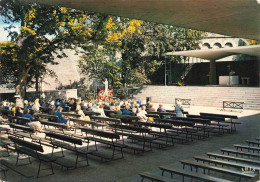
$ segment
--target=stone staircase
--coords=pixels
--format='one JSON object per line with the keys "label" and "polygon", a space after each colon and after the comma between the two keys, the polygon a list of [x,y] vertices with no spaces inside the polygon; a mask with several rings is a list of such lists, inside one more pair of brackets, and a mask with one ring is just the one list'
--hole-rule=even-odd
{"label": "stone staircase", "polygon": [[175,86],[146,86],[136,95],[134,95],[134,99],[139,100],[145,101],[147,97],[151,97],[152,102],[156,103],[175,104],[175,98],[187,99],[191,99],[191,105],[194,106],[223,107],[223,101],[244,102],[244,109],[260,110],[260,87],[225,87],[203,86],[185,86],[181,87]]}

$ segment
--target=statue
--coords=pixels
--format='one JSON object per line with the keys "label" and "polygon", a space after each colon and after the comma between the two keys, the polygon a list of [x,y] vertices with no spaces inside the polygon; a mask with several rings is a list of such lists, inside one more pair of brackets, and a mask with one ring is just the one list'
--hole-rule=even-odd
{"label": "statue", "polygon": [[102,83],[105,85],[104,94],[106,96],[108,96],[108,83],[107,79]]}

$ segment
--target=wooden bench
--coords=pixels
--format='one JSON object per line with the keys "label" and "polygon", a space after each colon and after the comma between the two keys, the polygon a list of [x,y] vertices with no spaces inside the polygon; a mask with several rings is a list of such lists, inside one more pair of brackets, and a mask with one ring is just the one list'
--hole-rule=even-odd
{"label": "wooden bench", "polygon": [[[101,123],[100,123],[93,121],[89,121],[78,119],[73,118],[69,118],[69,120],[73,122],[75,127],[75,132],[76,134],[76,129],[80,129],[79,127],[80,125],[84,125],[88,124],[86,125],[90,125],[93,127],[91,128],[97,127],[97,128],[101,126],[103,129],[103,127],[108,125]],[[79,126],[75,126],[78,124],[79,124]]]}
{"label": "wooden bench", "polygon": [[193,179],[196,179],[209,182],[231,182],[231,181],[220,178],[213,177],[208,175],[198,174],[200,173],[195,173],[190,171],[178,169],[170,167],[166,167],[162,166],[163,167],[159,167],[162,171],[162,176],[163,176],[165,171],[171,173],[171,177],[173,177],[173,174],[177,174],[182,176],[182,181],[184,181],[184,176],[189,177]]}
{"label": "wooden bench", "polygon": [[[160,122],[169,123],[178,127],[174,127],[170,130],[167,131],[171,132],[175,132],[178,134],[186,134],[187,141],[190,136],[191,141],[193,140],[193,136],[197,136],[199,140],[200,139],[204,139],[208,137],[209,137],[209,133],[208,128],[206,124],[210,122],[211,121],[205,120],[201,120],[189,118],[185,118],[181,119],[178,117],[174,117],[178,119],[177,120],[173,119],[165,119],[155,120],[156,122]],[[200,123],[200,122],[204,124],[201,126],[199,126],[195,123]],[[199,133],[201,131],[204,133]],[[182,128],[179,128],[180,127]]]}
{"label": "wooden bench", "polygon": [[[112,160],[115,159],[116,152],[116,148],[119,148],[120,150],[121,158],[123,158],[123,148],[124,148],[128,147],[124,144],[118,142],[116,141],[120,139],[120,135],[116,133],[108,132],[106,131],[93,129],[85,127],[81,127],[82,132],[86,133],[86,137],[85,138],[88,142],[88,148],[89,146],[90,141],[94,141],[95,143],[96,152],[97,150],[98,152],[97,143],[101,143],[109,146],[113,148],[112,156],[109,156],[95,152],[92,153],[92,155],[99,157],[102,159],[108,160]],[[92,135],[92,137],[91,137],[87,135]],[[95,136],[97,137],[94,137]],[[98,137],[100,138],[97,138]]]}
{"label": "wooden bench", "polygon": [[42,154],[44,151],[41,145],[40,145],[23,140],[20,139],[12,136],[7,137],[13,142],[15,143],[15,149],[17,153],[17,158],[16,165],[18,165],[18,161],[23,159],[19,159],[20,154],[25,154],[29,156],[29,163],[31,163],[30,158],[31,157],[38,159],[40,161],[37,174],[37,177],[39,177],[41,169],[41,163],[44,162],[50,164],[50,167],[42,170],[51,169],[51,174],[54,174],[52,164],[55,160],[48,156],[44,154]]}
{"label": "wooden bench", "polygon": [[170,112],[147,112],[148,114],[161,115],[159,116],[163,115],[176,116],[176,113]]}
{"label": "wooden bench", "polygon": [[251,168],[259,171],[260,169],[260,167],[254,166],[248,164],[244,164],[233,162],[220,160],[208,158],[206,157],[196,156],[192,157],[198,162],[198,161],[202,161],[203,163],[206,162],[210,164],[211,163],[215,164],[215,165],[219,164],[218,165],[231,167],[240,169],[245,168]]}
{"label": "wooden bench", "polygon": [[9,142],[11,141],[5,138],[1,137],[0,140],[0,147],[5,148],[7,153],[7,156],[3,156],[3,157],[7,157],[10,156],[9,151],[15,151],[15,150],[14,146],[12,142]]}
{"label": "wooden bench", "polygon": [[246,141],[250,147],[250,145],[254,145],[252,146],[256,145],[259,147],[260,147],[260,142],[258,141],[254,141],[246,140]]}
{"label": "wooden bench", "polygon": [[105,124],[108,123],[112,123],[110,122],[115,123],[121,123],[121,120],[119,119],[108,117],[93,116],[91,116],[91,120],[97,121],[97,122]]}
{"label": "wooden bench", "polygon": [[239,118],[235,115],[218,114],[211,113],[200,113],[201,116],[207,117],[211,117],[211,116],[213,117],[224,118],[224,121],[226,117],[227,118],[231,120],[229,121],[225,121],[226,123],[230,123],[231,125],[231,132],[234,131],[236,131],[236,124],[241,124],[241,122],[232,121],[234,120],[232,119],[237,119]]}
{"label": "wooden bench", "polygon": [[[225,118],[222,118],[210,116],[193,115],[187,115],[187,118],[193,119],[195,123],[197,119],[197,123],[203,124],[203,120],[204,122],[205,120],[204,124],[205,124],[211,128],[209,129],[213,129],[214,130],[217,126],[218,132],[218,134],[224,134],[224,130],[231,131],[232,131],[232,128],[230,124],[230,129],[227,129],[228,125],[229,126],[226,122],[225,124]],[[210,121],[216,122],[218,123],[213,123]],[[213,132],[215,131],[210,130]]]}
{"label": "wooden bench", "polygon": [[256,176],[255,174],[248,174],[240,172],[239,172],[232,170],[220,167],[218,167],[206,164],[193,161],[187,160],[182,160],[180,161],[183,165],[183,169],[185,168],[185,164],[186,165],[190,166],[192,172],[192,167],[195,167],[196,169],[196,173],[198,170],[198,168],[202,168],[204,171],[204,175],[205,173],[205,169],[211,170],[232,175],[240,177],[239,178],[239,180],[240,182],[242,177],[247,179],[252,178]]}
{"label": "wooden bench", "polygon": [[15,117],[16,121],[16,123],[20,124],[21,125],[28,125],[26,124],[32,121],[28,118],[22,117]]}
{"label": "wooden bench", "polygon": [[[44,126],[44,130],[47,131],[52,131],[57,132],[57,130],[50,129],[49,127],[51,126],[55,128],[56,129],[57,128],[61,129],[62,133],[64,133],[64,129],[67,129],[67,126],[64,124],[60,123],[56,123],[48,121],[40,120],[40,123]],[[46,124],[48,127],[49,128],[46,128]]]}
{"label": "wooden bench", "polygon": [[[28,179],[35,177],[31,175],[30,176],[23,173],[19,170],[17,166],[12,164],[6,160],[3,159],[0,161],[1,167],[4,167],[11,170],[20,175]],[[7,180],[7,179],[8,178],[4,179]]]}
{"label": "wooden bench", "polygon": [[52,147],[52,145],[50,145],[51,140],[47,140],[36,135],[34,135],[35,131],[34,129],[27,126],[20,125],[12,123],[10,124],[9,124],[12,129],[13,127],[13,131],[12,133],[8,133],[10,134],[20,138],[28,138],[32,140],[32,142],[35,142],[41,144],[39,145],[43,145],[47,146]]}
{"label": "wooden bench", "polygon": [[239,148],[242,152],[242,149],[246,149],[249,151],[247,152],[253,151],[253,154],[256,150],[259,154],[260,150],[260,147],[254,147],[245,145],[233,144],[233,146],[238,150]]}
{"label": "wooden bench", "polygon": [[2,116],[6,116],[8,119],[10,116],[14,116],[14,112],[11,110],[0,109],[0,112]]}
{"label": "wooden bench", "polygon": [[70,112],[71,108],[72,107],[66,106],[60,106],[63,108],[63,112]]}
{"label": "wooden bench", "polygon": [[39,108],[42,113],[44,113],[48,114],[50,110],[50,109],[51,108],[47,107],[40,106]]}
{"label": "wooden bench", "polygon": [[38,117],[47,119],[52,122],[56,123],[56,122],[58,118],[58,116],[46,114],[37,114]]}
{"label": "wooden bench", "polygon": [[91,117],[92,115],[96,116],[100,115],[100,113],[91,111],[87,111],[83,110],[83,112],[86,116],[87,115]]}
{"label": "wooden bench", "polygon": [[154,175],[155,174],[144,172],[146,173],[139,173],[139,175],[142,179],[141,181],[143,182],[144,180],[144,179],[148,179],[152,181],[163,182],[174,182],[175,180],[167,178],[162,176]]}
{"label": "wooden bench", "polygon": [[[182,112],[184,116],[185,115],[189,114],[188,111],[184,111]],[[170,112],[175,113],[175,110],[166,110],[166,112]]]}
{"label": "wooden bench", "polygon": [[[77,167],[78,162],[82,162],[78,160],[79,155],[84,155],[86,158],[87,166],[89,165],[88,162],[88,155],[92,153],[92,152],[86,149],[80,148],[76,146],[78,145],[82,145],[82,140],[74,137],[68,136],[62,134],[54,133],[46,133],[46,137],[50,137],[51,141],[52,146],[53,144],[52,153],[52,157],[54,153],[54,149],[57,147],[61,147],[62,157],[64,157],[64,154],[63,149],[65,149],[76,153],[76,159],[75,163],[74,168],[78,168]],[[82,165],[81,167],[83,167]]]}
{"label": "wooden bench", "polygon": [[[129,137],[133,140],[135,139],[141,141],[139,140],[143,140],[144,143],[142,148],[138,147],[139,146],[127,145],[128,150],[129,149],[134,150],[134,155],[137,150],[137,153],[146,151],[145,150],[145,143],[146,141],[144,137],[145,134],[150,132],[150,129],[146,128],[139,127],[133,126],[122,125],[116,124],[109,124],[109,128],[110,126],[114,132],[115,131],[117,134],[122,135],[123,143],[125,143],[123,137],[125,136]],[[140,134],[137,134],[138,133]]]}
{"label": "wooden bench", "polygon": [[[135,126],[141,127],[142,126],[149,127],[158,128],[160,129],[160,133],[162,133],[161,130],[163,129],[165,133],[167,129],[171,129],[172,127],[172,125],[166,124],[151,123],[147,122],[142,122],[136,121],[131,123]],[[170,146],[172,146],[168,144],[168,140],[164,141],[163,140],[159,140],[159,138],[157,137],[144,137],[142,138],[150,142],[150,147],[152,143],[153,144],[156,144],[160,147],[158,148],[162,148]],[[130,135],[129,138],[132,138]],[[154,136],[156,136],[155,134]]]}
{"label": "wooden bench", "polygon": [[20,130],[30,133],[35,133],[35,130],[32,128],[28,126],[21,125],[13,123],[10,123],[9,125],[11,129],[12,127],[14,132],[16,130]]}
{"label": "wooden bench", "polygon": [[[145,148],[146,148],[146,143],[149,143],[149,149],[148,151],[150,151],[152,147],[151,144],[154,143],[158,144],[159,146],[159,148],[162,145],[165,145],[160,142],[155,142],[156,138],[152,137],[149,137],[145,135],[149,133],[150,133],[151,130],[147,128],[145,128],[134,126],[120,125],[116,125],[110,124],[110,128],[111,127],[115,128],[117,134],[128,137],[128,139],[130,139],[133,141],[131,142],[136,141],[141,142],[143,143],[142,152],[147,151]],[[133,132],[137,132],[138,133],[133,133]],[[138,147],[137,150],[140,150]],[[118,130],[120,131],[117,131]]]}
{"label": "wooden bench", "polygon": [[260,161],[256,160],[254,160],[242,158],[232,156],[219,154],[215,153],[213,153],[207,152],[209,153],[205,153],[210,157],[219,158],[223,159],[232,160],[234,161],[247,163],[256,165],[260,166]]}
{"label": "wooden bench", "polygon": [[[191,129],[194,125],[194,123],[190,122],[176,120],[170,119],[155,119],[155,122],[158,123],[167,123],[173,125],[173,127],[172,128],[167,130],[167,134],[173,135],[172,134],[179,136],[178,137],[174,137],[175,140],[176,138],[178,142],[182,143],[186,143],[190,141],[190,138],[192,142],[192,137],[190,133],[186,131],[184,131],[186,127],[191,127]],[[186,135],[185,136],[185,138],[181,137],[182,134]]]}
{"label": "wooden bench", "polygon": [[73,117],[76,118],[80,118],[81,116],[81,115],[74,113],[66,112],[62,112],[62,115],[67,116]]}
{"label": "wooden bench", "polygon": [[139,117],[135,116],[126,115],[112,114],[111,113],[111,117],[114,118],[121,119],[121,122],[124,123],[131,123],[133,121],[138,121],[139,119]]}
{"label": "wooden bench", "polygon": [[236,154],[236,156],[241,155],[243,157],[244,156],[253,157],[260,158],[260,154],[250,153],[245,152],[241,151],[240,151],[229,149],[222,148],[221,150],[223,154],[226,153],[229,155],[231,153]]}

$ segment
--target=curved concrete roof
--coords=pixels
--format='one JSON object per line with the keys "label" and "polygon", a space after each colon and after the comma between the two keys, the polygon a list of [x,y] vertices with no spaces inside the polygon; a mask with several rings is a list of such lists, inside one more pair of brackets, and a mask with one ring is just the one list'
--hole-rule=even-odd
{"label": "curved concrete roof", "polygon": [[195,57],[203,59],[212,60],[216,60],[229,56],[239,54],[244,54],[252,56],[256,56],[260,57],[260,45],[255,45],[253,46],[247,46],[228,48],[211,49],[201,50],[182,51],[178,52],[171,52],[164,54],[169,56],[171,55],[174,56],[184,56]]}
{"label": "curved concrete roof", "polygon": [[246,38],[260,40],[260,6],[257,0],[20,0],[26,2],[33,2],[42,3],[50,5],[56,5],[68,7],[106,14],[132,18],[150,21],[165,24],[183,27],[198,30],[232,36],[242,38]]}

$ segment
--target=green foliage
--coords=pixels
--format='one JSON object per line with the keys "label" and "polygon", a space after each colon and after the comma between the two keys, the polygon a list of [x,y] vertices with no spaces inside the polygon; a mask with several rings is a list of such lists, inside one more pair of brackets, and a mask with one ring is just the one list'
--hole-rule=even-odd
{"label": "green foliage", "polygon": [[[54,60],[55,56],[59,58],[66,56],[66,54],[61,50],[66,49],[71,49],[75,47],[79,47],[80,45],[88,40],[92,39],[95,34],[94,28],[96,23],[91,20],[92,15],[88,15],[81,11],[60,7],[43,6],[35,4],[24,4],[17,0],[2,0],[0,3],[0,13],[4,18],[4,22],[9,25],[6,29],[9,33],[10,38],[14,42],[22,40],[22,46],[19,46],[15,43],[13,43],[12,47],[8,46],[2,48],[2,52],[1,65],[12,65],[7,69],[2,69],[4,75],[13,75],[15,85],[17,94],[24,96],[24,92],[27,86],[33,84],[37,79],[37,78],[51,72],[46,68],[47,64],[57,64]],[[12,29],[17,23],[20,24],[21,29],[19,32]],[[88,24],[85,22],[89,16]]]}
{"label": "green foliage", "polygon": [[[100,30],[103,34],[103,42],[102,40],[98,42],[95,49],[93,45],[97,44],[93,42],[85,44],[87,52],[80,63],[82,71],[90,75],[90,78],[102,78],[100,79],[110,78],[110,80],[117,79],[120,85],[136,85],[152,83],[152,79],[156,73],[164,64],[165,59],[169,62],[178,62],[186,58],[165,57],[164,54],[170,51],[177,51],[197,49],[203,33],[201,32],[165,25],[148,22],[116,17],[110,17],[103,20],[102,27]],[[121,54],[121,59],[115,59],[116,54]],[[119,79],[118,75],[121,75],[121,79]],[[107,66],[109,65],[113,65],[113,67]]]}

